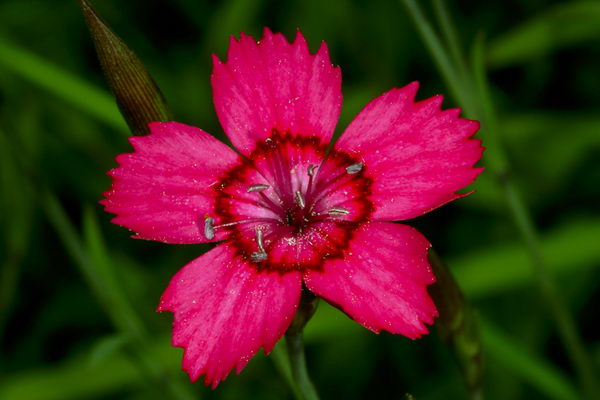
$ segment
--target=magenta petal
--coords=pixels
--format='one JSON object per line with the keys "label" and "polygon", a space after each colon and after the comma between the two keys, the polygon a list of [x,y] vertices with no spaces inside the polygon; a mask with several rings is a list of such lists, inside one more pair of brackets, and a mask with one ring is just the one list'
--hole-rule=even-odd
{"label": "magenta petal", "polygon": [[[120,166],[108,173],[114,178],[111,189],[104,194],[106,198],[101,201],[107,211],[117,215],[112,222],[126,227],[137,233],[137,238],[147,239],[173,243],[196,243],[209,241],[204,237],[204,215],[211,211],[214,195],[211,185],[215,184],[223,172],[237,162],[238,156],[228,147],[200,129],[175,122],[161,123],[156,122],[149,125],[152,134],[142,137],[132,137],[130,141],[136,152],[118,156],[117,160]],[[215,239],[220,240],[223,233],[219,233]]]}
{"label": "magenta petal", "polygon": [[187,371],[192,382],[205,375],[205,384],[214,387],[227,376],[234,366],[238,374],[262,346],[267,354],[283,335],[294,317],[300,297],[301,279],[298,271],[286,274],[272,273],[259,273],[235,255],[235,250],[226,244],[222,244],[182,268],[172,279],[161,299],[158,311],[170,311],[174,313],[173,334],[173,345],[184,348],[183,370]]}
{"label": "magenta petal", "polygon": [[348,127],[336,144],[336,149],[348,152],[363,160],[368,174],[373,180],[371,199],[374,204],[373,219],[378,220],[400,220],[412,218],[423,214],[461,196],[456,191],[470,184],[483,169],[472,167],[480,159],[483,149],[480,141],[470,138],[479,128],[479,122],[459,118],[459,109],[440,110],[442,97],[438,96],[419,102],[413,102],[419,84],[415,82],[401,89],[394,89],[373,100],[365,107]]}
{"label": "magenta petal", "polygon": [[314,56],[310,53],[305,39],[299,31],[295,40],[291,45],[282,34],[274,34],[266,28],[263,39],[257,44],[253,38],[242,33],[239,41],[231,40],[227,63],[222,63],[215,55],[214,60],[214,71],[212,77],[213,97],[218,117],[226,133],[239,151],[248,155],[255,147],[256,141],[266,139],[274,129],[295,134],[319,136],[323,143],[327,143],[331,137],[338,119],[342,101],[341,90],[341,73],[339,67],[332,67],[325,42]]}
{"label": "magenta petal", "polygon": [[416,230],[406,225],[384,222],[374,222],[363,226],[356,231],[344,258],[326,261],[322,272],[312,271],[307,272],[304,277],[305,284],[310,290],[338,307],[355,320],[367,328],[376,332],[383,330],[397,334],[401,334],[413,339],[427,333],[429,329],[423,324],[431,324],[437,315],[436,308],[425,287],[436,281],[427,260],[428,241]]}

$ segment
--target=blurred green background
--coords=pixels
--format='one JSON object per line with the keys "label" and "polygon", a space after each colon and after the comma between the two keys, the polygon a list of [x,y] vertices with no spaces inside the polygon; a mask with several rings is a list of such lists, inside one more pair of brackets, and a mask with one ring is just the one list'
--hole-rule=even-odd
{"label": "blurred green background", "polygon": [[[170,347],[171,316],[154,314],[161,293],[176,270],[208,249],[201,245],[176,246],[130,239],[127,230],[113,225],[97,203],[111,182],[104,172],[115,166],[114,156],[129,151],[127,127],[118,113],[102,75],[83,19],[76,1],[0,0],[0,237],[0,400],[70,399],[284,399],[293,397],[270,358],[259,353],[239,376],[232,375],[213,392],[199,383],[191,385],[181,370],[181,350]],[[447,1],[463,50],[469,55],[477,34],[485,33],[484,55],[491,95],[497,111],[497,135],[506,152],[510,177],[521,192],[537,228],[545,265],[557,282],[558,292],[575,318],[577,332],[596,371],[600,364],[600,327],[598,320],[600,239],[600,2],[584,1]],[[165,94],[176,119],[223,137],[212,104],[209,80],[212,52],[224,58],[229,36],[244,31],[258,38],[264,25],[291,38],[301,28],[314,52],[322,39],[328,43],[333,62],[342,67],[344,104],[338,133],[369,100],[387,90],[420,80],[419,99],[445,92],[445,108],[460,105],[446,85],[402,4],[396,1],[302,0],[284,2],[253,0],[204,1],[196,0],[148,1],[95,0],[97,10],[140,57]],[[489,168],[472,187],[477,192],[409,223],[425,234],[452,269],[465,294],[481,318],[486,367],[485,399],[581,399],[576,375],[535,279],[529,253],[518,233],[501,190]],[[374,335],[323,302],[306,329],[307,355],[310,373],[323,399],[402,398],[408,391],[418,400],[468,398],[461,374],[449,351],[435,333],[415,342],[388,334]],[[421,3],[429,20],[435,21],[430,1]],[[484,138],[489,155],[497,150]]]}

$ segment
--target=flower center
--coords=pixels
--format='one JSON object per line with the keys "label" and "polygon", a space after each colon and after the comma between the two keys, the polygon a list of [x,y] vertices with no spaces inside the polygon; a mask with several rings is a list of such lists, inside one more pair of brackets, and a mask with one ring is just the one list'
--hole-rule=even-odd
{"label": "flower center", "polygon": [[371,191],[371,180],[365,174],[365,166],[349,154],[332,150],[325,158],[326,148],[317,137],[306,137],[281,133],[274,130],[269,138],[258,143],[253,153],[225,174],[213,187],[216,193],[214,212],[205,218],[205,235],[210,239],[214,237],[216,230],[223,229],[228,231],[227,239],[237,248],[239,256],[250,261],[257,269],[283,272],[293,270],[320,269],[324,260],[342,257],[354,230],[367,221],[372,211],[372,204],[369,198]]}

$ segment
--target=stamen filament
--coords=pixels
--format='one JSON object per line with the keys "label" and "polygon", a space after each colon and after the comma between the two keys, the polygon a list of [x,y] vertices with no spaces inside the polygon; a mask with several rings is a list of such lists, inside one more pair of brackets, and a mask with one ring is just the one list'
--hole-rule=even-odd
{"label": "stamen filament", "polygon": [[206,229],[206,220],[210,219],[211,221],[212,219],[211,226],[214,235],[214,230],[221,228],[237,225],[246,223],[250,223],[255,222],[253,223],[264,222],[271,222],[275,221],[280,222],[280,220],[279,219],[271,218],[253,218],[227,223],[216,225],[213,226],[214,219],[210,217],[205,220],[205,231]]}
{"label": "stamen filament", "polygon": [[338,174],[331,177],[324,181],[322,180],[315,184],[315,188],[318,193],[317,197],[314,201],[323,197],[322,190],[329,190],[330,192],[338,186],[334,186],[333,187],[334,183],[339,184],[338,180],[339,181],[347,176],[347,167],[345,170],[341,170]]}
{"label": "stamen filament", "polygon": [[315,176],[315,171],[318,167],[315,165],[312,165],[312,164],[308,166],[307,170],[309,178],[306,191],[305,198],[306,201],[310,202],[311,193],[314,180]]}
{"label": "stamen filament", "polygon": [[304,197],[300,191],[296,191],[295,194],[296,203],[297,203],[300,208],[304,209],[306,205],[306,203]]}
{"label": "stamen filament", "polygon": [[[261,196],[261,200],[262,199],[266,202],[268,206],[271,206],[271,210],[276,209],[281,211],[282,210],[282,206],[277,204],[263,192],[261,192],[257,193]],[[264,208],[268,208],[270,207],[266,207]]]}
{"label": "stamen filament", "polygon": [[257,229],[256,232],[256,239],[257,245],[259,249],[261,252],[265,252],[265,250],[263,244],[263,233],[261,229]]}
{"label": "stamen filament", "polygon": [[267,258],[267,254],[264,248],[263,241],[263,233],[261,229],[257,229],[256,232],[256,240],[259,251],[257,252],[253,252],[250,257],[252,262],[257,263],[259,263],[266,260]]}

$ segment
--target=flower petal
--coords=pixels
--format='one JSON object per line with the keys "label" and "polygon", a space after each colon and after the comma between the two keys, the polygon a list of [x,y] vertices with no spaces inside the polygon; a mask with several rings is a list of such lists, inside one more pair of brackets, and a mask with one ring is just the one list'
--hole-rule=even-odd
{"label": "flower petal", "polygon": [[401,334],[413,339],[429,332],[424,324],[431,324],[437,315],[436,308],[425,288],[436,280],[427,261],[427,251],[430,245],[420,233],[409,226],[385,222],[374,222],[361,226],[354,234],[344,258],[326,261],[322,272],[310,271],[304,274],[305,284],[310,290],[338,307],[359,323],[376,333],[382,330],[397,334]]}
{"label": "flower petal", "polygon": [[214,55],[214,71],[211,79],[216,112],[224,130],[238,150],[247,155],[255,148],[257,141],[263,140],[270,136],[273,129],[298,134],[320,136],[323,143],[327,143],[331,137],[338,119],[342,101],[341,90],[341,73],[339,67],[332,67],[327,48],[324,42],[314,56],[310,54],[305,38],[298,32],[295,40],[291,45],[282,34],[274,34],[266,28],[263,39],[257,44],[253,38],[242,33],[239,41],[231,39],[227,62],[223,63]]}
{"label": "flower petal", "polygon": [[193,381],[205,375],[205,384],[214,387],[227,376],[234,366],[238,374],[261,346],[267,354],[283,335],[294,317],[299,301],[301,289],[301,279],[298,271],[286,274],[272,273],[259,273],[235,254],[235,250],[227,244],[222,244],[182,268],[172,279],[161,299],[158,311],[169,311],[174,312],[173,345],[184,348],[183,368]]}
{"label": "flower petal", "polygon": [[[137,233],[136,238],[148,239],[171,243],[196,243],[209,241],[204,236],[204,215],[211,210],[214,195],[210,185],[217,182],[220,174],[237,162],[238,156],[228,147],[200,129],[175,122],[161,123],[156,122],[149,125],[152,134],[147,136],[130,138],[135,152],[118,156],[119,167],[109,172],[113,179],[112,188],[104,194],[106,198],[100,203],[104,205],[107,211],[118,215],[112,222],[126,227]],[[214,240],[221,240],[224,232],[219,232]]]}
{"label": "flower petal", "polygon": [[483,149],[480,141],[470,138],[479,128],[478,122],[459,118],[460,109],[440,110],[442,97],[438,96],[419,102],[413,102],[418,87],[418,83],[414,82],[401,89],[394,89],[373,100],[365,107],[348,127],[334,147],[355,155],[363,161],[369,176],[373,179],[373,192],[371,198],[374,203],[374,220],[402,220],[419,216],[463,195],[454,192],[471,183],[483,169],[472,167],[480,159]]}

